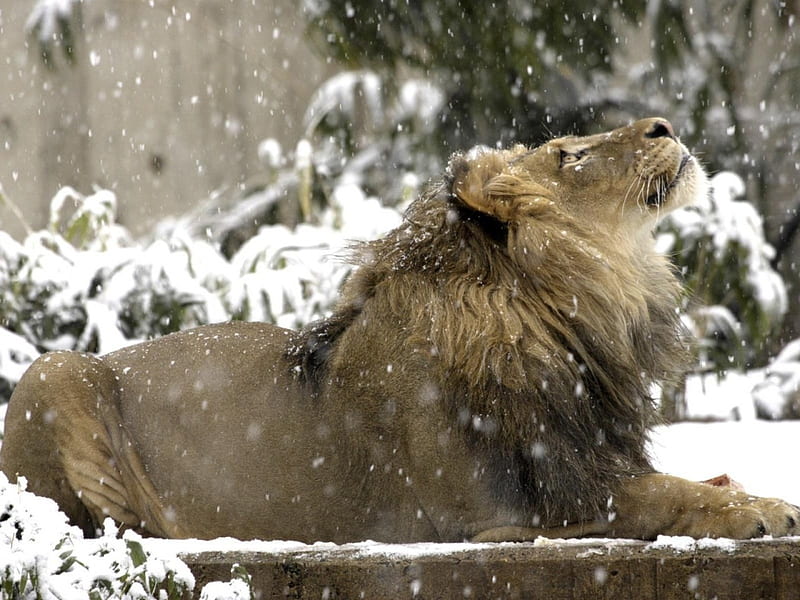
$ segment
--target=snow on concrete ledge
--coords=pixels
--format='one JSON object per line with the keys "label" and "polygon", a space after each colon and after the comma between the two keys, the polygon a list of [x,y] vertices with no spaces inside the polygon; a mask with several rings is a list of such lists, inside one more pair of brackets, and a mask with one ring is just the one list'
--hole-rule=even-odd
{"label": "snow on concrete ledge", "polygon": [[145,540],[145,548],[166,545],[190,566],[200,590],[205,582],[228,579],[234,564],[242,565],[252,577],[255,598],[370,598],[544,598],[551,599],[597,598],[631,599],[714,598],[798,598],[800,587],[800,537],[743,541],[661,537],[655,542],[604,539],[552,540],[541,538],[534,543],[476,544],[382,544],[373,542],[339,545],[325,543],[212,541],[184,540],[179,541]]}

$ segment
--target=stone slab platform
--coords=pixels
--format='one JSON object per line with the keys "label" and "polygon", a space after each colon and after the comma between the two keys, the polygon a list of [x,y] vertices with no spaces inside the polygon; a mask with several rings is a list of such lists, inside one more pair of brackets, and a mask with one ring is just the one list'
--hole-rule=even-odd
{"label": "stone slab platform", "polygon": [[368,543],[339,546],[319,545],[273,551],[209,551],[180,553],[197,579],[196,591],[209,581],[229,581],[233,563],[245,567],[251,577],[256,598],[335,599],[370,599],[507,598],[557,600],[589,599],[638,600],[707,599],[711,600],[800,599],[800,538],[733,542],[668,538],[652,543],[624,540],[543,540],[522,544],[427,544],[393,545]]}

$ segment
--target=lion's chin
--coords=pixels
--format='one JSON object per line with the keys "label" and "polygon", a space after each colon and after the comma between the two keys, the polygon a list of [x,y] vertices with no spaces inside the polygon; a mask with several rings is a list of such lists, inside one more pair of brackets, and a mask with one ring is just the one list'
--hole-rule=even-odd
{"label": "lion's chin", "polygon": [[659,220],[669,212],[694,203],[706,196],[709,188],[706,174],[696,159],[686,151],[682,156],[675,177],[647,198],[645,202],[648,207],[658,211]]}

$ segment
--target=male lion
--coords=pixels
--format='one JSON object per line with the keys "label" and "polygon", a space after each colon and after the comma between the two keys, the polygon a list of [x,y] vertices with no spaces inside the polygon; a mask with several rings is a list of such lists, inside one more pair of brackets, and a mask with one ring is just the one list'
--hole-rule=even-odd
{"label": "male lion", "polygon": [[528,540],[540,535],[604,535],[651,539],[660,534],[744,538],[797,532],[798,509],[786,503],[653,472],[644,447],[654,413],[650,384],[675,376],[685,356],[676,307],[680,288],[666,260],[654,252],[651,232],[659,217],[708,191],[704,173],[664,119],[645,119],[603,135],[559,138],[533,150],[522,147],[454,157],[443,181],[411,206],[403,226],[355,251],[357,266],[333,315],[298,333],[255,322],[209,325],[97,357],[73,352],[51,352],[33,363],[10,400],[0,467],[9,477],[26,476],[31,491],[54,498],[74,523],[91,533],[107,515],[124,525],[156,536],[208,538],[226,536],[344,542],[369,538],[386,541]]}

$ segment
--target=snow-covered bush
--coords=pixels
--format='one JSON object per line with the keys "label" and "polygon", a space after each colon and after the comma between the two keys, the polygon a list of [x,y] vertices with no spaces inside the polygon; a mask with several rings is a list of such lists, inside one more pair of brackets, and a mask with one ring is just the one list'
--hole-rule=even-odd
{"label": "snow-covered bush", "polygon": [[769,264],[775,252],[765,239],[762,220],[751,203],[738,200],[744,193],[745,185],[734,173],[722,172],[712,178],[712,194],[705,201],[672,213],[662,224],[658,241],[659,249],[671,255],[682,270],[688,290],[686,320],[699,342],[698,369],[722,372],[730,368],[745,369],[764,364],[769,336],[778,330],[788,305],[786,288],[781,277]]}
{"label": "snow-covered bush", "polygon": [[306,113],[307,137],[318,141],[316,171],[323,176],[341,176],[371,193],[377,194],[386,205],[393,206],[408,199],[409,174],[417,181],[425,181],[442,169],[441,149],[435,132],[444,101],[444,93],[428,80],[410,79],[398,85],[373,71],[365,70],[340,73],[321,86],[311,101]]}
{"label": "snow-covered bush", "polygon": [[[174,553],[162,546],[151,547],[135,532],[128,530],[121,534],[110,518],[105,521],[102,535],[96,539],[85,539],[81,530],[69,524],[66,516],[51,499],[37,496],[27,491],[24,477],[17,484],[10,484],[4,473],[0,473],[0,600],[176,600],[192,597],[196,580],[187,565]],[[201,589],[199,597],[204,600],[250,600],[253,596],[251,577],[244,567],[233,565],[230,582],[209,582]]]}
{"label": "snow-covered bush", "polygon": [[[127,232],[115,223],[116,202],[112,193],[104,189],[85,197],[69,189],[58,193],[52,201],[51,220],[48,229],[30,233],[21,245],[0,231],[0,291],[0,326],[22,337],[40,350],[73,349],[103,352],[114,350],[132,341],[174,331],[183,326],[227,317],[219,302],[194,278],[183,274],[190,268],[186,247],[178,243],[155,242],[147,247],[131,242]],[[75,212],[62,218],[60,214],[66,198],[70,198],[76,206]],[[0,377],[9,378],[0,360]],[[198,250],[198,258],[207,256]],[[208,269],[207,259],[203,268]]]}
{"label": "snow-covered bush", "polygon": [[[17,382],[28,367],[39,354],[38,349],[24,338],[5,329],[0,326],[0,400],[10,397],[12,385]],[[2,433],[0,433],[0,439],[2,439]]]}
{"label": "snow-covered bush", "polygon": [[84,0],[36,0],[26,23],[26,28],[34,38],[38,41],[42,58],[45,64],[52,65],[54,58],[54,46],[60,45],[67,62],[74,60],[75,28],[75,9]]}
{"label": "snow-covered bush", "polygon": [[752,392],[755,402],[756,413],[758,417],[771,420],[788,419],[800,419],[800,338],[789,343],[768,365],[765,370],[764,379],[754,387]]}
{"label": "snow-covered bush", "polygon": [[195,580],[188,567],[176,557],[165,553],[156,554],[143,550],[141,538],[131,530],[121,536],[110,519],[105,522],[103,535],[96,540],[84,540],[81,530],[68,524],[66,517],[52,500],[26,492],[24,478],[17,484],[10,484],[4,474],[0,473],[0,599],[5,600],[102,600],[106,599],[133,600],[178,600],[194,589]]}
{"label": "snow-covered bush", "polygon": [[253,597],[252,578],[246,570],[238,564],[233,564],[231,571],[232,579],[228,582],[211,582],[205,585],[201,591],[200,600],[251,600]]}

